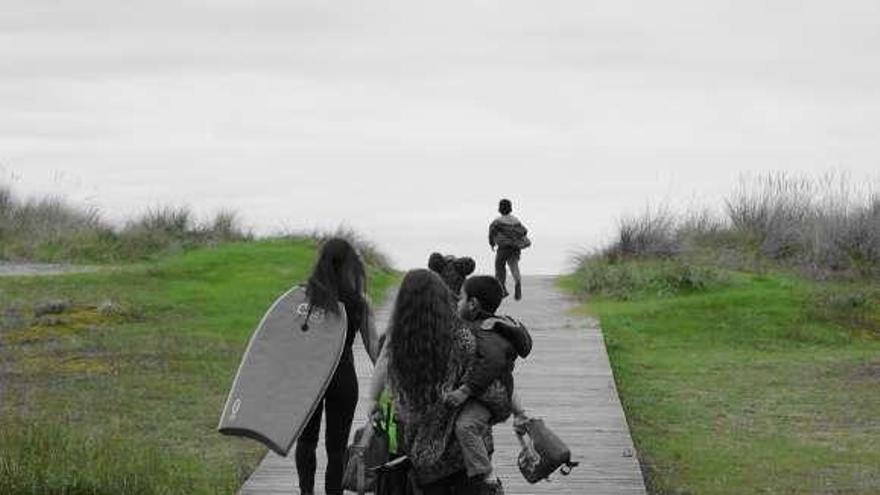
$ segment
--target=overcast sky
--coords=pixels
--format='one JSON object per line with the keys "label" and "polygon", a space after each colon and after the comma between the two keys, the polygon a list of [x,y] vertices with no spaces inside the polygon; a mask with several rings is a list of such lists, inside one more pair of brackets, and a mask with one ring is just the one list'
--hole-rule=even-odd
{"label": "overcast sky", "polygon": [[385,1],[235,1],[3,0],[0,4],[0,182],[10,183],[19,195],[59,194],[97,207],[114,222],[159,205],[188,205],[204,216],[226,207],[237,211],[259,233],[351,225],[389,252],[400,269],[423,265],[432,250],[475,256],[482,272],[492,271],[485,231],[501,196],[509,197],[532,233],[533,247],[523,255],[527,274],[565,271],[571,250],[597,246],[612,233],[619,218],[659,203],[719,202],[743,173],[778,170],[814,173],[840,169],[859,179],[877,176],[880,140],[880,2],[872,1],[510,1],[439,2]]}

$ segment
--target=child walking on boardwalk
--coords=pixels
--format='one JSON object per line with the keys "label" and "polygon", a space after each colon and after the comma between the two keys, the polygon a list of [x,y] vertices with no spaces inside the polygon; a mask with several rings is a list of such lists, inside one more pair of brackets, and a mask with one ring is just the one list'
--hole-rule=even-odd
{"label": "child walking on boardwalk", "polygon": [[498,210],[501,215],[490,224],[488,237],[490,246],[494,251],[497,245],[495,264],[495,275],[502,288],[503,296],[507,297],[508,293],[506,286],[506,265],[510,267],[511,274],[514,279],[514,298],[519,301],[522,296],[522,288],[519,261],[522,249],[528,247],[531,243],[527,236],[528,230],[512,213],[512,205],[510,199],[500,199]]}
{"label": "child walking on boardwalk", "polygon": [[[517,356],[525,358],[531,351],[532,343],[531,336],[523,324],[509,317],[494,315],[503,297],[502,287],[493,276],[475,276],[465,280],[458,308],[459,315],[476,339],[476,355],[459,388],[446,394],[444,401],[452,407],[463,406],[455,424],[455,433],[462,450],[468,476],[480,484],[479,493],[491,495],[503,494],[500,480],[495,478],[490,456],[492,446],[486,443],[492,425],[505,421],[513,411],[516,417],[515,426],[526,419],[522,408],[515,394],[512,371]],[[489,407],[490,404],[503,404],[509,407]]]}

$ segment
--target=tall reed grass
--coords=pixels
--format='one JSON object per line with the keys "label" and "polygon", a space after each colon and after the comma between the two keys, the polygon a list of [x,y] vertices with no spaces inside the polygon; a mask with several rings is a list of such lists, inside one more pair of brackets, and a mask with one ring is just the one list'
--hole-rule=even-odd
{"label": "tall reed grass", "polygon": [[0,259],[18,261],[46,261],[113,262],[143,259],[161,252],[203,245],[250,239],[252,235],[242,227],[237,215],[230,211],[221,211],[208,221],[198,222],[188,207],[165,207],[150,209],[139,217],[128,222],[122,228],[115,228],[104,220],[96,209],[77,207],[58,197],[21,200],[16,197],[8,186],[0,186]]}
{"label": "tall reed grass", "polygon": [[777,173],[742,179],[737,189],[725,198],[718,210],[706,209],[675,213],[667,208],[648,209],[641,215],[622,219],[614,239],[605,247],[589,253],[582,253],[574,260],[583,273],[594,273],[597,265],[636,260],[668,260],[729,268],[749,269],[776,266],[794,269],[818,278],[835,277],[871,277],[880,274],[880,194],[869,185],[855,184],[845,175],[831,174],[813,177]]}
{"label": "tall reed grass", "polygon": [[[239,215],[232,210],[221,210],[208,220],[200,222],[189,208],[165,206],[148,209],[138,217],[127,222],[123,226],[115,228],[104,220],[96,209],[78,207],[58,198],[19,200],[8,187],[0,184],[0,260],[61,262],[67,261],[104,263],[145,259],[160,253],[201,246],[253,239],[253,234],[243,227]],[[333,237],[341,237],[350,241],[359,251],[368,265],[389,271],[393,269],[391,259],[375,244],[350,227],[341,226],[331,231],[288,232],[277,236],[282,237],[311,239],[319,245]]]}

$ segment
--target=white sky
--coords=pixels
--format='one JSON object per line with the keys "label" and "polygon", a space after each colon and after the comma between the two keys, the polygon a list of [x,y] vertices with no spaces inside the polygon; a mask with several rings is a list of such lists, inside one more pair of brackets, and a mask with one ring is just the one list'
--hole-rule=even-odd
{"label": "white sky", "polygon": [[258,233],[349,225],[388,250],[400,269],[424,265],[431,250],[474,256],[482,273],[493,270],[485,232],[501,196],[513,199],[515,212],[530,228],[534,245],[524,255],[523,268],[528,274],[565,271],[571,250],[599,245],[612,233],[619,218],[659,203],[720,202],[743,173],[777,170],[819,173],[832,169],[875,178],[880,142],[880,1],[535,1],[411,2],[170,0],[4,0],[0,5],[0,178],[21,195],[58,194],[99,207],[108,219],[119,220],[159,205],[187,205],[206,216],[222,208],[235,209]]}

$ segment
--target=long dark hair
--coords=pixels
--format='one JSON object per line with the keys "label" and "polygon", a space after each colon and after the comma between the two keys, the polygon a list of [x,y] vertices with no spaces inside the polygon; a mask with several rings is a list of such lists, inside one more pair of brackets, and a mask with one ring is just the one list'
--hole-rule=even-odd
{"label": "long dark hair", "polygon": [[440,387],[446,375],[452,346],[453,328],[457,321],[453,308],[450,291],[438,275],[426,269],[416,269],[408,272],[401,283],[389,326],[391,351],[389,365],[389,374],[393,388],[413,407],[424,407],[439,400]]}
{"label": "long dark hair", "polygon": [[355,248],[346,240],[341,238],[331,238],[321,246],[316,263],[306,285],[306,292],[309,302],[314,306],[338,314],[338,301],[345,305],[348,319],[359,326],[365,313],[366,304],[363,295],[366,284],[366,275],[363,263]]}

